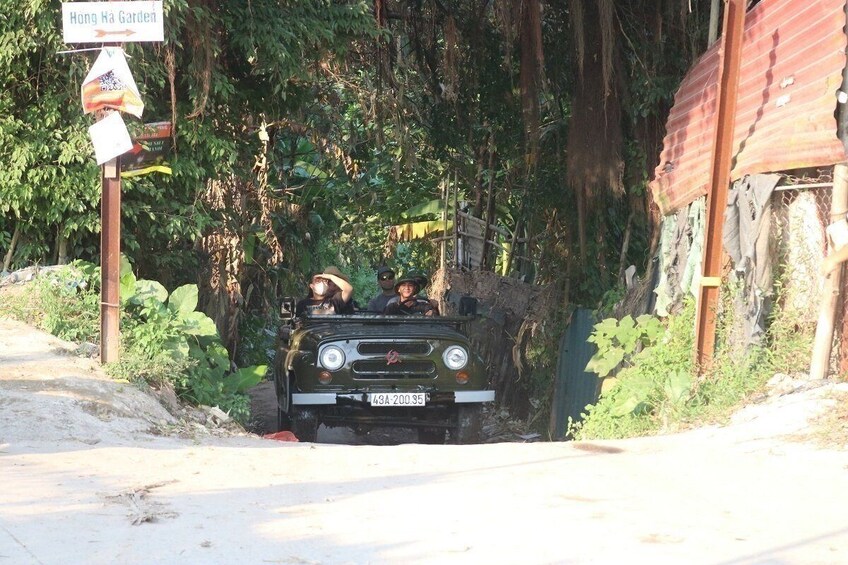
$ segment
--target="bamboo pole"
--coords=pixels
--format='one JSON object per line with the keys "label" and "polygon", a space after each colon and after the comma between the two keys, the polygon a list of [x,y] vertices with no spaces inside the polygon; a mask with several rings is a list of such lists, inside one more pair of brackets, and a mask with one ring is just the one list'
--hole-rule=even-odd
{"label": "bamboo pole", "polygon": [[719,18],[720,10],[721,0],[712,0],[709,19],[708,36],[708,46],[712,46],[717,41],[718,37]]}
{"label": "bamboo pole", "polygon": [[[810,377],[814,379],[822,379],[828,376],[833,343],[834,328],[840,303],[841,285],[845,263],[837,262],[836,267],[827,271],[825,277],[823,293],[810,362]],[[834,165],[831,200],[830,223],[844,220],[848,211],[848,163],[843,162]],[[848,107],[844,102],[839,105],[838,118],[838,136],[848,150]],[[841,90],[844,92],[848,86],[848,66],[843,71]],[[828,242],[829,255],[834,251]],[[842,8],[848,16],[848,5]],[[828,257],[839,261],[839,257]]]}
{"label": "bamboo pole", "polygon": [[457,172],[454,170],[454,177],[452,191],[453,189],[453,245],[453,265],[455,269],[458,269],[460,264],[459,257],[459,240],[458,236],[459,226],[459,220],[458,213],[459,215],[458,186],[458,179]]}
{"label": "bamboo pole", "polygon": [[448,233],[448,216],[449,194],[449,181],[443,181],[442,186],[442,194],[444,198],[444,207],[442,215],[443,217],[443,238],[440,247],[440,269],[444,272],[446,265],[446,251],[447,243],[446,241]]}
{"label": "bamboo pole", "polygon": [[490,266],[489,255],[492,248],[488,245],[490,238],[494,239],[491,228],[494,222],[496,203],[494,196],[495,185],[494,184],[494,155],[495,153],[493,140],[493,136],[490,136],[488,170],[489,174],[488,191],[487,198],[484,234],[484,240],[482,252],[480,270],[489,270]]}
{"label": "bamboo pole", "polygon": [[520,216],[516,223],[515,229],[512,238],[511,244],[509,244],[506,262],[504,267],[503,276],[510,276],[511,265],[515,255],[519,232],[522,228],[522,219]]}
{"label": "bamboo pole", "polygon": [[[827,377],[829,370],[836,316],[840,300],[840,292],[844,267],[844,263],[839,263],[837,267],[825,275],[825,281],[811,358],[810,371],[810,379],[823,379]],[[830,218],[830,223],[843,220],[848,212],[848,164],[841,163],[834,166],[834,179],[832,195]]]}

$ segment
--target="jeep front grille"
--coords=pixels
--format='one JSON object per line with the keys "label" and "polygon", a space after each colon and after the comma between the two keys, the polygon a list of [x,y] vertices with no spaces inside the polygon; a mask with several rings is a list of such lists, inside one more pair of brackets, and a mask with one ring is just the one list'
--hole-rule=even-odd
{"label": "jeep front grille", "polygon": [[365,355],[386,355],[391,351],[395,351],[400,354],[418,354],[427,355],[432,351],[429,343],[425,341],[417,341],[415,342],[362,342],[358,344],[357,349],[360,354]]}
{"label": "jeep front grille", "polygon": [[407,379],[434,379],[436,375],[436,368],[434,362],[425,360],[417,361],[401,361],[390,364],[383,360],[359,360],[352,363],[353,378],[357,380]]}

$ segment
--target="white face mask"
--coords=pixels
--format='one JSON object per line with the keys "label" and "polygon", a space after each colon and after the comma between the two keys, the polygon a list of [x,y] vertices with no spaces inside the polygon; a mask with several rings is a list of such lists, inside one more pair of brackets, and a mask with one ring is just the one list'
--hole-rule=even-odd
{"label": "white face mask", "polygon": [[323,282],[318,282],[313,284],[313,292],[317,295],[323,296],[326,293],[327,289],[327,284]]}

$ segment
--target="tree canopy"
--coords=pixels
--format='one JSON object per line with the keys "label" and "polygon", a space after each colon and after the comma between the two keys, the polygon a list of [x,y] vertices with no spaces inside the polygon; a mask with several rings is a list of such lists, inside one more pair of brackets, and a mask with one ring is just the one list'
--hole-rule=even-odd
{"label": "tree canopy", "polygon": [[[557,286],[567,302],[591,304],[617,285],[624,265],[647,268],[657,225],[645,186],[660,149],[665,117],[684,71],[705,47],[707,16],[701,2],[613,0],[554,2],[531,0],[166,0],[165,42],[125,44],[129,64],[146,105],[144,121],[174,121],[173,176],[151,175],[123,180],[123,246],[141,276],[158,279],[170,287],[199,279],[207,311],[218,311],[225,320],[245,305],[297,292],[307,272],[329,263],[343,263],[356,277],[386,259],[387,227],[417,219],[438,219],[438,213],[406,214],[417,205],[442,198],[445,183],[454,183],[469,212],[526,241],[519,253],[503,254],[490,247],[484,268]],[[57,53],[75,47],[62,44],[59,0],[0,0],[0,162],[0,244],[6,269],[73,258],[98,259],[100,178],[86,132],[93,119],[79,111],[79,88],[96,52]],[[431,243],[402,244],[390,259],[400,265],[433,269],[436,256]]]}

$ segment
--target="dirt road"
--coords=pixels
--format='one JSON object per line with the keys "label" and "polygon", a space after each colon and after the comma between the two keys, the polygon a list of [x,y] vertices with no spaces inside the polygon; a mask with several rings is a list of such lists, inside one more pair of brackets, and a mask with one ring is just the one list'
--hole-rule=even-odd
{"label": "dirt road", "polygon": [[60,341],[15,322],[0,319],[0,564],[119,563],[608,563],[799,563],[848,563],[848,451],[823,449],[795,437],[815,412],[827,407],[832,385],[784,395],[745,410],[729,425],[658,438],[586,444],[554,443],[435,446],[428,445],[358,446],[274,442],[250,434],[217,436],[171,416],[142,389],[106,379],[94,362],[68,355]]}

